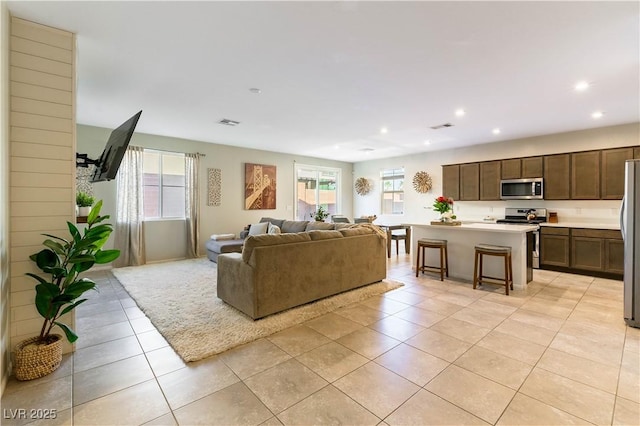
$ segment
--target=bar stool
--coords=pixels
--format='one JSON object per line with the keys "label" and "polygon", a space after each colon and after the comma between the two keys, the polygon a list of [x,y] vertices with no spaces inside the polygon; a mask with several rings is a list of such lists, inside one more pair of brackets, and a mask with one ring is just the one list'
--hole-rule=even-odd
{"label": "bar stool", "polygon": [[[500,246],[484,244],[478,244],[475,248],[474,276],[473,285],[473,289],[476,289],[477,285],[485,283],[496,285],[504,285],[505,287],[506,295],[509,295],[509,289],[513,290],[513,273],[512,264],[511,247],[507,246]],[[483,275],[483,255],[492,256],[504,257],[504,278],[491,277]]]}
{"label": "bar stool", "polygon": [[[419,239],[417,245],[417,252],[416,275],[417,278],[420,272],[430,271],[431,272],[439,272],[441,281],[444,281],[444,275],[449,276],[448,269],[448,261],[447,240]],[[435,266],[426,266],[425,248],[434,248],[439,249],[440,265],[439,267]],[[422,253],[422,263],[419,261]]]}

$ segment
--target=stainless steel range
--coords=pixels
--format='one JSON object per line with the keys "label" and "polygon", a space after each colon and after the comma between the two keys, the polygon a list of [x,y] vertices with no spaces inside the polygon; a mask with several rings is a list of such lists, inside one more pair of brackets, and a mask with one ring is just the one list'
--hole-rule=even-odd
{"label": "stainless steel range", "polygon": [[[505,208],[505,219],[497,219],[496,223],[505,224],[539,224],[547,221],[547,209],[543,208]],[[532,267],[538,270],[540,263],[540,246],[539,225],[538,229],[532,233],[532,249],[533,253]]]}

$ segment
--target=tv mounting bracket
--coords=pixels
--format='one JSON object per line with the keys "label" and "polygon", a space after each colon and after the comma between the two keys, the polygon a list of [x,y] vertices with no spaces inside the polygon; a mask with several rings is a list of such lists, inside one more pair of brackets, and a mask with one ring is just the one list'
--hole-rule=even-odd
{"label": "tv mounting bracket", "polygon": [[101,166],[100,165],[100,160],[95,160],[88,158],[88,154],[82,154],[76,153],[76,167],[82,167],[86,168],[90,165],[94,165],[97,167]]}

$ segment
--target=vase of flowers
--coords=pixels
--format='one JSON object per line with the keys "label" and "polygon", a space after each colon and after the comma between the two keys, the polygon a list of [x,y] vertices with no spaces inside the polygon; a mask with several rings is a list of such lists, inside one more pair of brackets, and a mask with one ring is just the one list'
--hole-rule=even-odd
{"label": "vase of flowers", "polygon": [[440,221],[443,222],[451,221],[457,217],[453,214],[453,209],[454,199],[442,196],[440,196],[435,199],[433,206],[433,210],[440,213]]}

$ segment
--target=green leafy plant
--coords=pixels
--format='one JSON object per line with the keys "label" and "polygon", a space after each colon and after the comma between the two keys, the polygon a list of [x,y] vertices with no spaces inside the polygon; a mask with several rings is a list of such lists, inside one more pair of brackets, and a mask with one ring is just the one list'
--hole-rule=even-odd
{"label": "green leafy plant", "polygon": [[443,214],[453,209],[454,200],[452,198],[442,197],[444,196],[440,196],[435,199],[433,206],[433,210]]}
{"label": "green leafy plant", "polygon": [[48,343],[51,339],[50,334],[53,327],[57,325],[63,330],[69,342],[74,343],[78,337],[70,327],[63,323],[59,322],[59,318],[87,300],[79,298],[88,290],[97,290],[95,281],[85,277],[80,278],[80,274],[89,270],[96,264],[106,264],[118,258],[120,254],[120,250],[100,250],[108,239],[113,230],[112,225],[102,222],[111,216],[99,216],[103,201],[98,201],[87,218],[87,226],[82,234],[74,224],[67,222],[71,238],[67,239],[48,234],[42,234],[48,237],[43,243],[46,248],[29,257],[48,278],[32,273],[25,273],[37,281],[35,302],[37,310],[44,320],[38,339],[39,343]]}
{"label": "green leafy plant", "polygon": [[324,221],[329,215],[329,214],[322,206],[318,206],[317,210],[314,212],[310,212],[310,217],[314,218],[317,221]]}
{"label": "green leafy plant", "polygon": [[89,207],[93,205],[95,201],[94,197],[86,193],[82,192],[78,192],[76,195],[76,205],[79,207]]}

